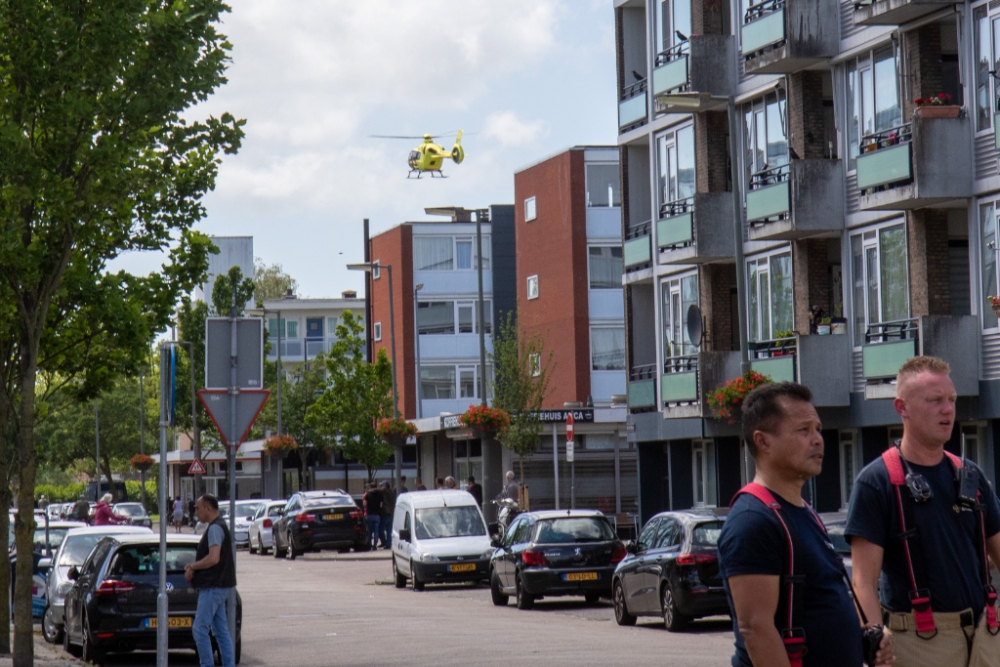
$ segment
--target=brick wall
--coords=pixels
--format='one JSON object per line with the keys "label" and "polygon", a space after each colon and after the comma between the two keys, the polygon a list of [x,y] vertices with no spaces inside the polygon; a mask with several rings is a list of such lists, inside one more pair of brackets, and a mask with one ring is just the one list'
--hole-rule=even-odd
{"label": "brick wall", "polygon": [[[412,228],[407,225],[400,225],[375,236],[370,241],[372,262],[380,262],[382,266],[391,265],[393,273],[393,303],[395,314],[396,379],[400,413],[407,419],[416,418],[416,385],[414,335],[412,248]],[[372,323],[382,322],[382,341],[373,341],[373,354],[377,355],[379,350],[384,349],[388,358],[392,359],[389,301],[389,271],[382,270],[379,278],[372,281],[371,305],[372,309]]]}
{"label": "brick wall", "polygon": [[692,32],[697,35],[724,35],[725,13],[728,9],[728,3],[724,3],[720,0],[693,0],[691,4],[692,20]]}
{"label": "brick wall", "polygon": [[731,307],[732,307],[732,292],[736,287],[735,264],[706,264],[701,267],[699,273],[699,295],[704,325],[707,329],[703,350],[708,351],[728,351],[734,349],[734,340],[738,340],[738,332],[733,330]]}
{"label": "brick wall", "polygon": [[828,254],[828,243],[826,239],[805,239],[792,242],[794,321],[796,331],[802,335],[810,334],[809,310],[812,305],[818,305],[824,312],[826,316],[830,316],[830,284]]}
{"label": "brick wall", "polygon": [[904,96],[904,120],[911,117],[913,109],[914,98],[936,95],[942,91],[943,74],[941,57],[942,49],[940,23],[935,22],[905,33],[904,42],[907,55],[906,62],[909,94]]}
{"label": "brick wall", "polygon": [[696,153],[696,190],[701,193],[729,191],[729,132],[727,112],[721,111],[711,111],[694,114],[694,126]]}
{"label": "brick wall", "polygon": [[787,98],[789,125],[789,146],[802,159],[818,159],[826,157],[823,96],[823,72],[807,71],[789,75],[788,80]]}
{"label": "brick wall", "polygon": [[907,234],[909,269],[911,315],[915,317],[926,315],[950,315],[950,291],[947,211],[942,209],[920,209],[907,213]]}

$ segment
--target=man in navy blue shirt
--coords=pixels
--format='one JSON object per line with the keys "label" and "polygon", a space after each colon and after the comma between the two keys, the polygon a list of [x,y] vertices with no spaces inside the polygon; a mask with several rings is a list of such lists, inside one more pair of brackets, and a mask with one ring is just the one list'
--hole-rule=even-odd
{"label": "man in navy blue shirt", "polygon": [[[802,385],[786,382],[761,386],[749,394],[743,404],[743,428],[747,446],[756,463],[755,481],[778,505],[768,505],[750,492],[738,495],[727,518],[719,542],[720,562],[734,622],[736,651],[731,664],[735,667],[782,667],[792,664],[781,632],[793,628],[804,637],[806,651],[800,664],[804,667],[858,667],[863,664],[861,620],[850,596],[843,566],[817,516],[800,495],[804,483],[821,472],[824,448],[819,417],[810,402],[812,393]],[[804,587],[793,612],[788,613],[787,586],[782,585],[782,575],[788,572],[789,538],[793,538],[798,553],[794,559],[795,575],[803,578],[796,586]],[[879,653],[878,664],[889,664],[892,659],[891,642],[885,640]]]}
{"label": "man in navy blue shirt", "polygon": [[[860,604],[868,616],[882,616],[893,637],[898,667],[945,665],[952,667],[1000,665],[1000,631],[986,576],[985,550],[994,563],[1000,563],[1000,504],[985,475],[972,462],[959,460],[943,450],[954,430],[956,394],[947,362],[931,357],[913,357],[898,372],[894,407],[903,420],[903,439],[863,469],[854,486],[845,533],[851,542],[854,584]],[[973,504],[960,500],[962,465],[979,479],[968,484],[970,492],[961,494],[979,501]]]}

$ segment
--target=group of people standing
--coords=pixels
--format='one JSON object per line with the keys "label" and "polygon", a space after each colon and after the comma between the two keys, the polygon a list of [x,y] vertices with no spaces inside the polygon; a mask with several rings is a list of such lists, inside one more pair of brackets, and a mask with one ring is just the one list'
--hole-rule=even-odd
{"label": "group of people standing", "polygon": [[[362,500],[367,533],[367,542],[370,549],[377,549],[381,540],[381,547],[387,549],[391,547],[392,527],[392,520],[397,494],[386,480],[379,483],[368,483]],[[407,492],[406,483],[406,476],[401,476],[400,494]]]}

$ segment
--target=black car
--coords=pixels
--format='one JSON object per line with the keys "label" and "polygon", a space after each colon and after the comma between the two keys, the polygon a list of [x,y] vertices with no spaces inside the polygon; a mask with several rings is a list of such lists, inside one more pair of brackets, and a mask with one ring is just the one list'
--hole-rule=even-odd
{"label": "black car", "polygon": [[638,616],[661,616],[668,631],[679,631],[695,618],[729,613],[729,607],[719,571],[718,542],[727,510],[692,510],[657,514],[645,525],[634,543],[627,543],[628,556],[618,565],[614,575],[612,596],[618,625],[634,625]]}
{"label": "black car", "polygon": [[115,517],[124,518],[131,525],[143,526],[148,528],[152,527],[151,519],[141,503],[131,502],[116,503],[112,508],[112,512]]}
{"label": "black car", "polygon": [[[126,652],[136,650],[156,650],[156,627],[159,574],[159,535],[119,534],[102,538],[81,566],[70,570],[68,577],[75,582],[64,600],[64,647],[66,651],[89,662],[99,663],[107,652]],[[185,565],[195,561],[199,535],[168,534],[166,558],[169,613],[168,645],[170,649],[196,648],[191,629],[197,607],[198,593],[184,578]],[[234,642],[235,659],[239,664],[241,651],[242,602],[237,593],[236,636]]]}
{"label": "black car", "polygon": [[498,606],[506,605],[513,593],[519,609],[531,609],[536,600],[545,596],[583,595],[590,604],[610,595],[612,577],[616,564],[626,556],[625,548],[602,513],[588,510],[524,512],[515,518],[501,539],[495,542],[496,549],[490,561],[490,581],[493,603]]}
{"label": "black car", "polygon": [[367,549],[367,539],[363,513],[351,496],[341,491],[303,491],[292,495],[279,515],[273,521],[272,533],[273,553],[275,558],[286,557],[291,560],[304,552],[331,549],[342,551]]}

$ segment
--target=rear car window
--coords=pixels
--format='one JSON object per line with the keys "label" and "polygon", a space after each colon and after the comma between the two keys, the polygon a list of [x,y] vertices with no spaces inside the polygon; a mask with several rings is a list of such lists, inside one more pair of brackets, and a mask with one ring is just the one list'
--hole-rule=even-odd
{"label": "rear car window", "polygon": [[[116,554],[110,570],[112,576],[159,575],[159,544],[154,544],[122,547]],[[184,572],[186,565],[195,562],[197,544],[173,545],[168,544],[166,551],[166,567],[168,574],[180,574]]]}
{"label": "rear car window", "polygon": [[455,537],[486,535],[486,529],[478,510],[475,506],[460,506],[456,507],[429,508],[417,509],[415,513],[415,526],[418,539],[433,539]]}
{"label": "rear car window", "polygon": [[717,546],[724,522],[720,521],[714,521],[697,524],[694,528],[692,535],[692,544],[700,546]]}
{"label": "rear car window", "polygon": [[328,497],[324,498],[306,499],[302,503],[304,508],[335,507],[356,507],[356,505],[351,497]]}
{"label": "rear car window", "polygon": [[539,520],[536,525],[534,535],[534,541],[539,543],[548,544],[607,541],[614,540],[616,535],[607,520],[601,517],[568,517],[562,518]]}
{"label": "rear car window", "polygon": [[141,504],[121,504],[114,507],[118,513],[127,515],[131,517],[138,516],[143,516],[145,512]]}

